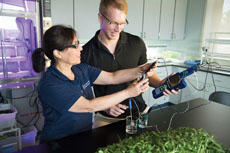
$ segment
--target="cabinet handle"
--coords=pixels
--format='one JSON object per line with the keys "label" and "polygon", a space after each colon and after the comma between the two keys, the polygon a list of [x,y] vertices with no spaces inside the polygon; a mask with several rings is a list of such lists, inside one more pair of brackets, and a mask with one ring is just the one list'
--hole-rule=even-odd
{"label": "cabinet handle", "polygon": [[220,80],[213,80],[216,82],[223,82]]}

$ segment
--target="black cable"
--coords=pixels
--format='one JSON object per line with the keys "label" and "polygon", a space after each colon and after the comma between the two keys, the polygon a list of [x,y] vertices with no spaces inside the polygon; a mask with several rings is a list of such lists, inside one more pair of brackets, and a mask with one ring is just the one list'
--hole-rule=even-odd
{"label": "black cable", "polygon": [[[36,109],[36,112],[30,121],[29,121],[25,124],[18,120],[16,121],[23,126],[23,128],[31,126],[36,126],[36,125],[40,118],[39,101],[38,95],[35,96],[33,95],[38,92],[35,92],[37,90],[32,90],[34,91],[30,92],[30,95],[32,92],[32,96],[31,94],[29,101],[29,105],[30,107],[34,107],[35,105]],[[34,101],[33,102],[32,104],[32,98],[35,97]],[[35,120],[35,121],[33,124],[32,121],[33,121]],[[36,120],[34,119],[37,118]]]}
{"label": "black cable", "polygon": [[33,125],[37,123],[40,117],[39,109],[38,102],[38,96],[36,96],[35,100],[34,98],[34,102],[35,103],[31,104],[31,100],[33,96],[34,92],[35,93],[34,91],[30,98],[29,102],[29,106],[31,107],[36,106],[36,110],[37,114],[36,112],[35,114],[32,118],[27,124],[28,125],[32,124],[31,123],[37,116],[38,114],[38,117],[36,121],[34,121],[36,122],[31,125]]}
{"label": "black cable", "polygon": [[208,102],[203,104],[201,104],[199,105],[189,109],[188,111],[192,111],[194,109],[198,108],[202,106],[207,105],[211,103],[211,101]]}
{"label": "black cable", "polygon": [[14,98],[10,97],[3,96],[4,99],[13,99],[11,100],[16,99],[20,99],[25,98],[35,91],[36,91],[36,89],[32,89],[34,90],[32,91],[27,94],[23,96]]}
{"label": "black cable", "polygon": [[[39,102],[38,104],[39,100],[37,96],[34,101],[35,104],[36,102],[36,112],[30,121],[29,121],[25,124],[18,120],[16,121],[23,126],[22,128],[28,127],[31,126],[35,126],[39,120],[40,119],[40,115],[39,110],[40,112],[39,108],[39,104],[38,106]],[[37,117],[37,118],[35,122],[31,124],[31,122]]]}
{"label": "black cable", "polygon": [[0,91],[0,103],[4,103],[4,101],[5,101],[3,96],[2,95]]}

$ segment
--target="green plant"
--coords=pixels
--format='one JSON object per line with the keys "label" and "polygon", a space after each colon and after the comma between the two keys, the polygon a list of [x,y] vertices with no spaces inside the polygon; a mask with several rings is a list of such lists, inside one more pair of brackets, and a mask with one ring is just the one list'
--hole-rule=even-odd
{"label": "green plant", "polygon": [[172,129],[168,131],[162,132],[159,133],[154,131],[150,132],[146,132],[134,138],[130,137],[119,141],[119,143],[115,143],[104,148],[99,148],[96,153],[153,153],[151,152],[158,153],[225,153],[230,152],[230,147],[229,149],[225,148],[223,148],[221,144],[220,144],[214,140],[213,136],[210,136],[205,130],[201,129],[190,128],[180,127],[182,128]]}

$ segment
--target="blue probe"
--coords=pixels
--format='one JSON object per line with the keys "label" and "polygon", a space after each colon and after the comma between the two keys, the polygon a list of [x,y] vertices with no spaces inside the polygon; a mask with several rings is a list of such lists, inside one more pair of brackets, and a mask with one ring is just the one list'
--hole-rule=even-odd
{"label": "blue probe", "polygon": [[129,98],[129,103],[130,111],[132,109],[131,98]]}

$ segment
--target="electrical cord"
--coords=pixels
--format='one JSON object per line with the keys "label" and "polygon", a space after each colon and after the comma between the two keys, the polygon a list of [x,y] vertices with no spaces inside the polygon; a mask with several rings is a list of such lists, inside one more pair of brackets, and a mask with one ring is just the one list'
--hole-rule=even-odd
{"label": "electrical cord", "polygon": [[[40,114],[39,103],[40,103],[36,90],[35,86],[32,91],[23,96],[14,98],[3,96],[2,97],[0,93],[0,96],[4,99],[20,99],[29,97],[30,94],[29,102],[29,106],[32,107],[34,107],[35,105],[36,111],[35,109],[36,113],[34,115],[26,124],[18,120],[16,120],[17,122],[18,123],[23,126],[22,128],[28,127],[31,126],[35,126],[36,128],[36,125],[38,122],[40,118]],[[32,98],[34,98],[33,102],[32,99]]]}
{"label": "electrical cord", "polygon": [[27,94],[23,96],[14,98],[11,97],[1,96],[5,99],[12,99],[10,100],[16,99],[20,99],[28,97],[31,93],[32,93],[37,89],[33,89],[32,91]]}
{"label": "electrical cord", "polygon": [[[188,81],[196,91],[190,95],[192,96],[198,92],[199,91],[203,91],[205,89],[206,85],[207,78],[209,70],[209,67],[211,67],[211,73],[212,71],[212,65],[210,64],[208,64],[208,69],[206,74],[204,86],[200,89],[198,89],[199,85],[198,79],[196,73],[193,74],[195,75],[197,82],[197,87],[195,87],[188,79]],[[186,112],[194,109],[204,105],[207,105],[208,103],[207,104],[203,104],[193,108],[189,109],[190,107],[189,102],[191,101],[187,101],[187,106],[185,110],[181,112],[182,111],[178,111],[175,109],[176,111],[170,118],[169,124],[167,130],[168,131],[170,129],[174,116],[178,114],[182,114],[186,113]],[[157,132],[160,132],[159,128],[158,130],[158,125],[153,125],[151,126],[147,126],[149,127],[153,127],[153,126],[155,127]],[[168,77],[168,72],[164,58],[157,58],[159,59],[163,59],[165,66],[167,75]],[[213,74],[212,72],[212,79],[215,89],[216,92],[216,87]],[[169,77],[168,80],[170,83]]]}
{"label": "electrical cord", "polygon": [[[217,68],[221,68],[221,65],[215,62],[210,62],[212,63],[208,63],[204,64],[209,66],[208,67],[205,79],[204,85],[200,90],[197,86],[197,88],[187,79],[185,80],[189,82],[192,87],[198,91],[203,91],[206,87],[207,77],[209,72],[213,72],[213,67],[214,65],[216,69]],[[213,85],[214,85],[214,93],[216,93],[217,89],[216,90],[216,85],[213,73],[211,73]],[[198,79],[196,75],[195,75],[197,80],[198,83]],[[216,64],[218,66],[215,66]],[[193,73],[195,74],[197,73]],[[215,96],[214,97],[215,99]]]}
{"label": "electrical cord", "polygon": [[[187,112],[197,108],[208,104],[211,103],[210,101],[207,103],[199,105],[195,107],[189,109],[190,106],[189,105],[190,100],[188,101],[187,102],[187,108],[183,111],[181,112],[177,111],[174,113],[173,114],[170,119],[169,124],[167,130],[167,132],[170,128],[172,123],[172,121],[175,115],[179,114],[183,114]],[[202,89],[198,89],[199,83],[198,84],[198,79],[195,72],[194,74],[196,77],[197,83],[197,87],[196,87],[190,82],[189,82],[192,86],[192,88],[193,86],[195,90],[196,88],[196,91],[190,95],[192,96],[199,91],[200,91],[204,90],[206,86],[207,76],[207,75],[209,71],[209,65],[211,68],[211,72],[213,72],[212,65],[210,64],[208,64],[208,71],[207,71],[204,85]],[[216,87],[213,73],[211,73],[212,75],[212,79],[215,90],[216,93]],[[160,130],[159,130],[157,125],[154,125],[156,129],[157,132],[160,132]]]}
{"label": "electrical cord", "polygon": [[133,100],[133,101],[136,106],[138,113],[138,119],[141,115],[141,113],[137,104],[137,103],[134,98],[129,98]]}
{"label": "electrical cord", "polygon": [[29,102],[30,107],[36,106],[36,113],[34,115],[26,124],[21,122],[22,121],[17,120],[17,122],[23,126],[22,128],[33,126],[37,127],[36,126],[36,125],[40,118],[39,102],[39,99],[37,95],[33,102],[35,103],[33,104],[31,104],[31,101],[32,97],[31,95]]}
{"label": "electrical cord", "polygon": [[[172,121],[175,115],[179,114],[183,114],[187,112],[189,110],[190,106],[190,104],[189,106],[190,102],[189,104],[190,100],[187,101],[187,106],[185,110],[181,112],[179,111],[178,111],[174,108],[176,107],[172,107],[177,111],[174,113],[173,114],[170,119],[169,124],[167,130],[167,132],[170,128],[172,123]],[[197,93],[197,89],[195,92],[190,95],[192,96]],[[159,133],[159,130],[156,124],[156,129]],[[197,85],[198,87],[198,82]]]}
{"label": "electrical cord", "polygon": [[[213,65],[211,64],[217,64],[216,68],[220,68],[221,67],[218,63],[214,62],[210,63],[206,63],[208,64],[208,69],[205,77],[205,81],[203,86],[200,90],[199,87],[199,83],[196,73],[194,73],[194,74],[196,78],[196,84],[197,82],[196,86],[198,87],[196,87],[187,79],[185,80],[189,82],[194,89],[196,89],[194,93],[191,94],[191,96],[192,96],[198,92],[199,91],[203,91],[206,87],[207,77],[209,72],[213,72],[213,67],[212,67]],[[191,108],[190,107],[190,100],[187,101],[187,106],[184,111],[177,111],[175,107],[173,107],[176,112],[172,113],[174,114],[170,117],[169,123],[167,128],[167,132],[171,127],[171,125],[174,117],[178,114],[183,114],[187,112],[202,106],[209,104],[211,102],[203,104],[202,104],[198,106]],[[161,131],[158,129],[158,125],[152,125],[150,126],[146,126],[145,128],[151,127],[155,127],[156,131],[159,132]],[[156,60],[161,59],[162,59],[164,63],[166,69],[166,73],[167,75],[168,76],[168,72],[167,67],[165,61],[165,59],[163,58],[159,58]],[[216,87],[213,73],[211,73],[212,77],[213,84],[215,89],[215,93],[216,91]],[[140,117],[140,113],[137,103],[136,105],[136,101],[133,99],[135,104],[138,109],[139,115]],[[153,104],[151,107],[156,105],[157,104]],[[168,77],[168,81],[170,82],[169,77]],[[211,70],[211,71],[208,70],[212,69]]]}

